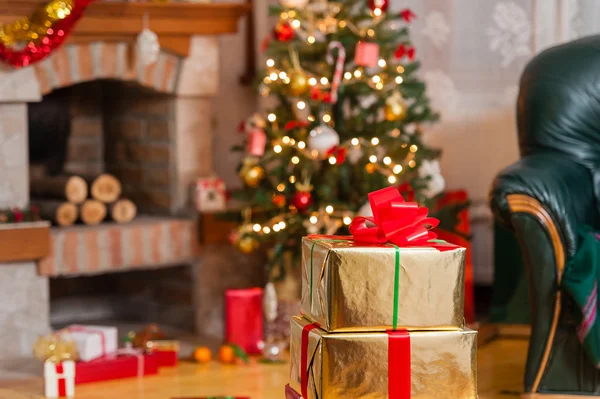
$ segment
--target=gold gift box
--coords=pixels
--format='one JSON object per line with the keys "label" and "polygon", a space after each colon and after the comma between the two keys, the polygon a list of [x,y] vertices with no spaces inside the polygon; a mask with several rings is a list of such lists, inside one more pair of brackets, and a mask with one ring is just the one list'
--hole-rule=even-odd
{"label": "gold gift box", "polygon": [[[351,241],[306,238],[302,242],[302,290],[301,313],[329,332],[360,331],[385,331],[393,328],[396,249],[392,246],[366,246],[356,245]],[[460,247],[443,251],[430,247],[400,247],[400,265],[396,328],[404,328],[410,330],[452,330],[464,327],[465,248]],[[312,268],[312,289],[310,284]]]}
{"label": "gold gift box", "polygon": [[[386,332],[358,333],[329,333],[317,328],[309,331],[307,348],[308,370],[308,399],[388,399],[388,336]],[[428,331],[410,332],[410,361],[411,399],[477,399],[477,332],[469,329],[451,331]],[[291,346],[290,387],[301,393],[301,351],[302,329],[310,322],[301,317],[293,317],[291,323]]]}

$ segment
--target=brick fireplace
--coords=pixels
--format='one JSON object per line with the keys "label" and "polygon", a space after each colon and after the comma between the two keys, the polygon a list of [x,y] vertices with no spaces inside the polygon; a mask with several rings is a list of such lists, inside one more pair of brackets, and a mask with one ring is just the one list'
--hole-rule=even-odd
{"label": "brick fireplace", "polygon": [[[221,319],[219,311],[210,300],[210,295],[219,295],[224,286],[255,280],[250,269],[228,278],[220,278],[249,261],[207,247],[200,257],[198,230],[190,194],[196,178],[213,174],[211,101],[218,89],[219,50],[217,37],[209,35],[235,31],[235,22],[244,11],[244,6],[184,5],[122,4],[110,3],[90,6],[90,21],[101,19],[105,9],[108,17],[132,18],[126,32],[112,32],[103,37],[83,18],[71,40],[48,58],[30,67],[16,70],[0,69],[0,207],[24,207],[30,202],[29,175],[39,169],[28,161],[28,104],[39,102],[60,92],[66,92],[69,99],[71,132],[66,144],[65,170],[72,173],[93,174],[108,172],[121,179],[124,195],[136,203],[140,217],[127,225],[103,224],[94,227],[81,225],[51,229],[50,254],[43,259],[0,264],[0,336],[15,343],[0,354],[0,358],[28,355],[35,337],[50,330],[50,286],[62,293],[70,290],[65,279],[80,279],[82,287],[135,285],[134,281],[165,280],[164,284],[143,291],[188,303],[193,312],[184,316],[193,319],[189,324],[199,332],[219,332],[219,322],[206,324],[206,316]],[[133,38],[141,26],[141,16],[148,13],[165,45],[156,64],[145,67],[138,62],[133,51]],[[211,12],[216,22],[228,20],[229,24],[196,26],[201,15],[211,21]],[[122,276],[107,283],[91,279],[110,275],[121,271]],[[154,278],[146,278],[152,269],[157,271]]]}

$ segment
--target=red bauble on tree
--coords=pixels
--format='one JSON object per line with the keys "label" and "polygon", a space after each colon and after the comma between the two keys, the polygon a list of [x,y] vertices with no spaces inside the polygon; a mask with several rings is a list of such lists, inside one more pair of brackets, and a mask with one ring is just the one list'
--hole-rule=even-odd
{"label": "red bauble on tree", "polygon": [[275,27],[273,33],[274,36],[276,40],[286,42],[292,40],[294,37],[294,31],[293,29],[288,23],[280,21]]}
{"label": "red bauble on tree", "polygon": [[291,202],[298,210],[302,212],[306,210],[312,203],[312,196],[311,192],[307,191],[297,191],[292,198]]}
{"label": "red bauble on tree", "polygon": [[389,5],[389,0],[369,0],[368,4],[369,8],[373,11],[376,9],[380,9],[380,10],[385,12],[387,9]]}

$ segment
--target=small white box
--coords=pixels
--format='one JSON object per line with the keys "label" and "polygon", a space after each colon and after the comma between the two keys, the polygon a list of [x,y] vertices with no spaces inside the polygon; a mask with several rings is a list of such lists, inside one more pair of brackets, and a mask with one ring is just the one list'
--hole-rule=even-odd
{"label": "small white box", "polygon": [[45,396],[48,398],[73,397],[75,393],[75,363],[71,360],[58,363],[47,361],[44,364],[44,384]]}
{"label": "small white box", "polygon": [[208,178],[199,178],[196,185],[196,204],[198,212],[215,212],[224,211],[226,208],[226,191],[224,182],[221,178],[213,177]]}
{"label": "small white box", "polygon": [[116,352],[118,348],[118,332],[116,327],[85,325],[72,325],[66,329],[71,335],[76,344],[79,354],[80,361],[90,361]]}

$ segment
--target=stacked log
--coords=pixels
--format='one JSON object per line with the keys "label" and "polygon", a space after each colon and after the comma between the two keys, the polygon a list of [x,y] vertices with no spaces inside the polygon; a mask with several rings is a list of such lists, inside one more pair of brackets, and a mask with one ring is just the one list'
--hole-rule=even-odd
{"label": "stacked log", "polygon": [[68,176],[63,175],[50,177],[32,179],[30,188],[33,199],[32,203],[38,204],[40,209],[40,215],[44,218],[51,221],[60,226],[71,226],[78,220],[87,225],[96,225],[106,220],[111,220],[117,223],[127,223],[134,219],[137,214],[137,207],[133,202],[127,199],[120,198],[122,189],[120,181],[115,177],[109,174],[102,174],[94,177],[78,176],[74,175]]}

